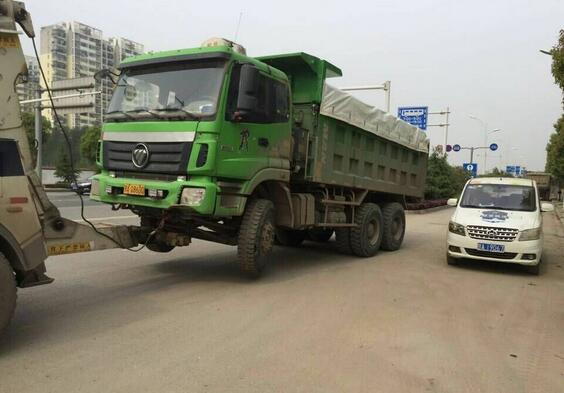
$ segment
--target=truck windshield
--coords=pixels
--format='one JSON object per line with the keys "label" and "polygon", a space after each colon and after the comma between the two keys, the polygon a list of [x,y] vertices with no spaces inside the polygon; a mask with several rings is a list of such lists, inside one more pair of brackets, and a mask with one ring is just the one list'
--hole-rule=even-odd
{"label": "truck windshield", "polygon": [[210,61],[196,61],[171,63],[126,69],[121,74],[109,105],[107,113],[109,121],[113,118],[112,114],[125,115],[125,119],[134,119],[138,116],[144,117],[167,118],[171,116],[178,118],[196,118],[213,117],[216,113],[219,94],[225,71],[225,61],[218,60]]}
{"label": "truck windshield", "polygon": [[502,210],[525,211],[536,211],[535,192],[534,188],[530,186],[526,186],[499,184],[469,184],[466,188],[462,197],[460,206],[467,208],[492,208]]}

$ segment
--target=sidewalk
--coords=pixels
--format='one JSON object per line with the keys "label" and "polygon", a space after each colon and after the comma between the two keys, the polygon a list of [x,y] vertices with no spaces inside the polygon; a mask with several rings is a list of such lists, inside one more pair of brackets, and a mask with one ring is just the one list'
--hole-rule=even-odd
{"label": "sidewalk", "polygon": [[563,202],[553,202],[555,209],[556,216],[559,218],[560,222],[564,225],[564,209]]}

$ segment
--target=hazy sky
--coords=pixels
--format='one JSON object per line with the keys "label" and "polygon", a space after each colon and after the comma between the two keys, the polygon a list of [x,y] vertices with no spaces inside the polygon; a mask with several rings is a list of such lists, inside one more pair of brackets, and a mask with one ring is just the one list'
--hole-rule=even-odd
{"label": "hazy sky", "polygon": [[[564,28],[564,0],[466,1],[416,0],[408,1],[331,1],[315,2],[287,0],[270,4],[266,1],[201,1],[181,0],[154,1],[140,0],[112,1],[26,0],[26,7],[32,14],[37,32],[42,26],[62,21],[76,20],[101,29],[106,36],[122,36],[144,44],[149,51],[197,46],[207,38],[217,36],[234,39],[240,12],[242,17],[237,39],[251,56],[302,51],[327,59],[342,69],[344,76],[330,82],[339,87],[363,84],[378,84],[391,79],[391,109],[395,114],[398,106],[427,105],[433,112],[449,106],[452,113],[448,141],[466,146],[484,144],[484,128],[480,123],[467,117],[472,114],[484,120],[490,129],[501,128],[501,132],[490,135],[489,141],[500,144],[498,152],[488,154],[488,167],[517,163],[534,170],[544,169],[546,144],[553,124],[562,111],[561,94],[550,73],[550,57],[539,52],[555,44],[559,30]],[[383,92],[376,91],[356,94],[369,103],[383,108]],[[432,145],[439,144],[444,141],[444,128],[429,128]],[[463,151],[449,156],[452,163],[468,162],[469,152]],[[29,42],[24,45],[27,54],[32,54]],[[435,117],[429,123],[441,123],[441,117]]]}

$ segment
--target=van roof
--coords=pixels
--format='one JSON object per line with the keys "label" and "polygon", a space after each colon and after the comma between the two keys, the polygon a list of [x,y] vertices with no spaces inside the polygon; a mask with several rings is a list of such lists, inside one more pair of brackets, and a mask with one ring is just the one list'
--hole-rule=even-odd
{"label": "van roof", "polygon": [[482,178],[475,178],[470,180],[468,184],[506,184],[511,185],[530,186],[534,186],[534,181],[530,179],[509,177],[484,177]]}

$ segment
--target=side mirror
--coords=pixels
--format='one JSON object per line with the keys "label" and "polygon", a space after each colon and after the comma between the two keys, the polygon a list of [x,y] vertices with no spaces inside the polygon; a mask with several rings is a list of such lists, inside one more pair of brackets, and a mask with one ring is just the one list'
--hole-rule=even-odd
{"label": "side mirror", "polygon": [[112,83],[117,84],[117,78],[119,78],[119,74],[116,73],[109,69],[101,69],[95,73],[93,77],[97,82],[101,82],[104,78],[105,79],[109,78],[112,82]]}
{"label": "side mirror", "polygon": [[259,81],[259,70],[251,64],[242,64],[240,72],[240,77],[238,89],[237,104],[236,110],[239,116],[244,119],[246,115],[252,114],[258,112],[258,101],[257,97]]}
{"label": "side mirror", "polygon": [[456,198],[451,198],[447,200],[447,205],[449,206],[456,207],[458,202],[458,199]]}
{"label": "side mirror", "polygon": [[554,210],[554,206],[550,203],[542,202],[541,205],[541,212],[552,212]]}

